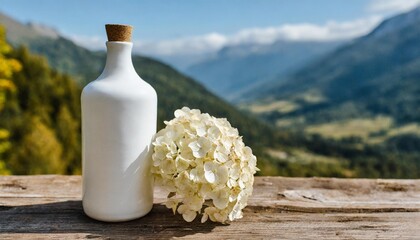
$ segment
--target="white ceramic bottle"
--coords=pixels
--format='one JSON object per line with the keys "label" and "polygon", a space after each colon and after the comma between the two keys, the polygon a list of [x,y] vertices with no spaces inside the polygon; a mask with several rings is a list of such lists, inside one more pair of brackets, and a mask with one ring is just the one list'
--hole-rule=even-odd
{"label": "white ceramic bottle", "polygon": [[152,149],[151,142],[156,131],[157,113],[157,96],[155,90],[137,75],[132,63],[131,54],[132,47],[131,38],[131,26],[114,24],[106,26],[108,38],[106,66],[99,77],[84,88],[81,96],[82,112],[82,152],[83,186],[83,209],[87,215],[97,220],[114,222],[131,220],[144,216],[153,208],[153,182],[150,170]]}

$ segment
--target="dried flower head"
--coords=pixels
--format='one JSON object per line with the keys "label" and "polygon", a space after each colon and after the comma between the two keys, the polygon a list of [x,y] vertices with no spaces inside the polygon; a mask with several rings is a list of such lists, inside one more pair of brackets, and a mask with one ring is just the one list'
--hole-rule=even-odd
{"label": "dried flower head", "polygon": [[202,214],[201,222],[205,222],[209,217],[211,221],[226,223],[242,217],[242,209],[246,206],[248,198],[252,193],[253,187],[254,175],[257,170],[256,165],[256,158],[249,147],[245,146],[236,128],[232,127],[226,119],[212,117],[206,113],[202,113],[198,110],[185,107],[175,111],[175,119],[165,123],[166,127],[158,132],[153,143],[154,147],[152,171],[155,177],[155,182],[160,185],[168,192],[167,207],[182,215],[185,221],[192,222],[198,214]]}

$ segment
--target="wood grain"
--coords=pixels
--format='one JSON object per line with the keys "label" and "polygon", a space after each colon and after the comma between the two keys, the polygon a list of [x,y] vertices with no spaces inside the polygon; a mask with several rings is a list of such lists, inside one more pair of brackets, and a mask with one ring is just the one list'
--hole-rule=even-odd
{"label": "wood grain", "polygon": [[180,216],[174,215],[161,204],[164,199],[163,193],[156,188],[155,195],[155,204],[151,213],[140,219],[123,223],[104,223],[93,220],[84,215],[81,204],[81,176],[40,175],[42,176],[0,176],[0,239],[14,239],[18,238],[37,239],[81,239],[85,238],[114,239],[164,239],[175,238],[200,239],[349,239],[420,239],[420,180],[379,180],[357,179],[258,177],[257,176],[254,186],[254,194],[244,212],[244,218],[226,225],[211,223],[201,224],[198,220],[191,223],[184,222]]}

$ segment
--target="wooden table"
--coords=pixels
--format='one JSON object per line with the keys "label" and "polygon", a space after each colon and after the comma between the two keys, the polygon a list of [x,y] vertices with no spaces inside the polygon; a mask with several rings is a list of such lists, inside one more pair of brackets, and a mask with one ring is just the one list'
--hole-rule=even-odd
{"label": "wooden table", "polygon": [[202,224],[197,220],[192,223],[186,223],[180,216],[172,214],[171,210],[165,208],[161,203],[164,199],[163,193],[156,189],[154,208],[146,217],[125,223],[105,223],[93,220],[84,215],[81,203],[81,176],[40,175],[42,176],[0,176],[0,239],[29,238],[27,239],[46,238],[56,239],[75,238],[144,238],[237,239],[351,239],[420,239],[420,180],[378,180],[356,179],[310,178],[256,177],[254,194],[244,212],[244,218],[226,225],[210,222]]}

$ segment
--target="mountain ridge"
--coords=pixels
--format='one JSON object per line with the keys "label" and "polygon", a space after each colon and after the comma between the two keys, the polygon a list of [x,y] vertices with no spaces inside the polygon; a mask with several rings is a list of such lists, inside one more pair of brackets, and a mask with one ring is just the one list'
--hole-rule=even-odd
{"label": "mountain ridge", "polygon": [[[6,29],[8,40],[17,44],[22,44],[29,40],[33,40],[37,38],[56,39],[60,36],[59,32],[54,29],[42,24],[30,22],[23,24],[9,16],[4,13],[0,12],[0,22],[4,25],[9,27]],[[9,30],[7,29],[13,29],[13,31]]]}
{"label": "mountain ridge", "polygon": [[199,81],[216,94],[223,97],[228,100],[234,100],[244,91],[252,86],[261,84],[267,82],[276,77],[281,77],[340,45],[342,42],[317,42],[313,41],[299,42],[279,40],[271,44],[246,44],[227,46],[218,51],[216,55],[187,68],[185,72]]}
{"label": "mountain ridge", "polygon": [[[252,89],[248,94],[248,102],[268,102],[285,101],[299,106],[291,111],[280,113],[276,111],[265,112],[263,118],[274,123],[276,119],[293,118],[305,118],[306,124],[325,123],[346,118],[369,117],[377,115],[391,116],[399,124],[420,121],[420,112],[418,108],[420,101],[419,95],[420,67],[420,31],[418,27],[420,23],[420,7],[412,11],[387,19],[370,33],[342,46],[321,58],[288,76],[287,80],[281,79],[268,83],[258,89]],[[320,100],[315,102],[303,99],[311,94],[317,95]]]}

